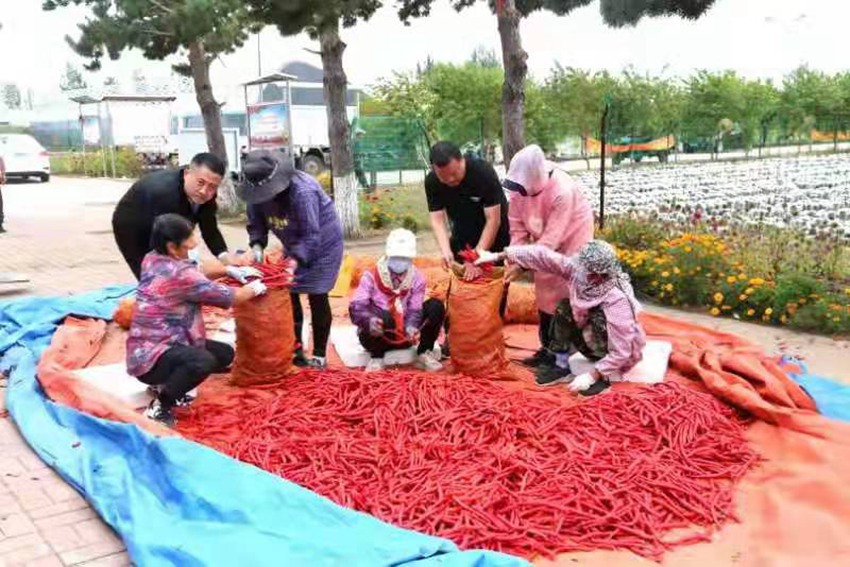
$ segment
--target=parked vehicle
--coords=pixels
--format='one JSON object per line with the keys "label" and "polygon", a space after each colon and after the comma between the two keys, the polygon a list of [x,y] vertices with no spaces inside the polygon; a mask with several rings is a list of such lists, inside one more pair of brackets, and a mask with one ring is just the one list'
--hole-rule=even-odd
{"label": "parked vehicle", "polygon": [[36,139],[29,135],[23,134],[0,134],[0,154],[4,159],[7,178],[18,178],[25,179],[35,177],[46,183],[50,180],[51,170],[48,152]]}

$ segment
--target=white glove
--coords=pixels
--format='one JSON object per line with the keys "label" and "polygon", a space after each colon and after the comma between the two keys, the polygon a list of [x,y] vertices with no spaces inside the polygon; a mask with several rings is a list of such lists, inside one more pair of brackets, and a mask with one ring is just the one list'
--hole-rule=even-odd
{"label": "white glove", "polygon": [[263,282],[259,280],[255,280],[243,286],[253,291],[255,297],[263,295],[267,292],[267,286]]}
{"label": "white glove", "polygon": [[474,263],[476,266],[484,264],[491,264],[499,261],[504,258],[504,253],[496,253],[484,250],[479,250],[478,253],[479,257]]}
{"label": "white glove", "polygon": [[574,379],[568,386],[571,391],[575,392],[579,392],[583,391],[587,389],[596,382],[596,379],[588,373],[584,373],[574,378]]}
{"label": "white glove", "polygon": [[252,248],[252,250],[254,257],[254,261],[257,263],[262,263],[264,260],[264,250],[262,246],[256,245]]}
{"label": "white glove", "polygon": [[249,278],[261,278],[263,274],[253,267],[227,266],[226,271],[227,275],[243,284],[247,283]]}

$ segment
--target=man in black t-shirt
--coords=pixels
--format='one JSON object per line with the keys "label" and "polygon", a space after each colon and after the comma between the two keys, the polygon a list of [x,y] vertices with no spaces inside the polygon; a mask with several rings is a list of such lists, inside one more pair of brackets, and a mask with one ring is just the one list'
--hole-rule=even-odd
{"label": "man in black t-shirt", "polygon": [[[433,169],[424,180],[432,228],[439,245],[445,268],[449,268],[453,261],[461,261],[457,256],[459,252],[467,247],[495,252],[503,250],[510,242],[508,218],[508,203],[497,174],[489,162],[473,157],[464,157],[457,146],[448,142],[439,142],[430,149],[430,162]],[[480,268],[468,262],[465,266],[464,279],[471,280],[480,275]]]}

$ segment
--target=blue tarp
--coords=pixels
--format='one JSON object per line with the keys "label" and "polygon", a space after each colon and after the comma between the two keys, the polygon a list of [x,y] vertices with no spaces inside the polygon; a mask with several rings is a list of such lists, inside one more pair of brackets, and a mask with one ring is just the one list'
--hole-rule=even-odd
{"label": "blue tarp", "polygon": [[832,419],[850,422],[850,386],[840,383],[828,378],[809,373],[808,366],[803,362],[786,356],[782,362],[790,362],[800,367],[802,373],[788,373],[790,377],[803,387],[814,400],[821,414]]}
{"label": "blue tarp", "polygon": [[391,526],[366,514],[343,508],[312,492],[255,467],[243,464],[211,449],[180,438],[156,438],[134,426],[96,418],[46,399],[35,377],[36,363],[62,319],[69,314],[110,319],[119,298],[131,291],[129,287],[112,287],[101,291],[67,298],[22,300],[0,304],[0,368],[11,370],[6,406],[26,439],[38,454],[82,494],[123,539],[134,562],[139,565],[252,565],[283,565],[507,567],[529,565],[524,560],[494,552],[460,551],[453,542]]}

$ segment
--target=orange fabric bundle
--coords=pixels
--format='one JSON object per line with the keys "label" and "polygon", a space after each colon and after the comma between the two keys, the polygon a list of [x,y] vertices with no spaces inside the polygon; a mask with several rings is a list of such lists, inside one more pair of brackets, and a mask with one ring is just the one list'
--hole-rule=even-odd
{"label": "orange fabric bundle", "polygon": [[352,289],[356,289],[359,284],[360,279],[363,273],[367,272],[375,268],[377,261],[376,257],[366,256],[353,256],[354,264],[352,272],[351,287]]}
{"label": "orange fabric bundle", "polygon": [[277,382],[291,373],[293,352],[295,345],[293,315],[289,289],[284,288],[270,288],[266,295],[236,306],[233,309],[236,325],[236,351],[231,380],[236,386],[247,386]]}
{"label": "orange fabric bundle", "polygon": [[[359,256],[353,255],[351,258],[353,262],[353,268],[351,274],[351,289],[356,289],[359,283],[362,274],[373,269],[377,263],[377,257],[371,256]],[[434,268],[442,268],[442,261],[440,258],[428,257],[418,257],[413,259],[413,265],[422,270]],[[443,272],[447,278],[446,272]]]}
{"label": "orange fabric bundle", "polygon": [[426,281],[426,298],[431,299],[433,298],[445,303],[447,296],[450,279],[450,274],[441,267],[428,267],[419,269]]}
{"label": "orange fabric bundle", "polygon": [[452,274],[448,301],[449,337],[452,363],[456,371],[472,375],[489,377],[502,374],[508,366],[502,330],[502,321],[499,314],[499,308],[504,292],[504,270],[496,267],[490,275],[484,275],[472,282],[467,282],[462,279],[462,268],[455,268]]}
{"label": "orange fabric bundle", "polygon": [[136,305],[136,301],[135,297],[129,297],[120,301],[119,305],[113,315],[113,321],[123,329],[127,330],[130,328],[135,311]]}
{"label": "orange fabric bundle", "polygon": [[539,314],[536,301],[535,290],[533,284],[519,283],[511,283],[508,292],[508,296],[505,315],[505,324],[539,324]]}

